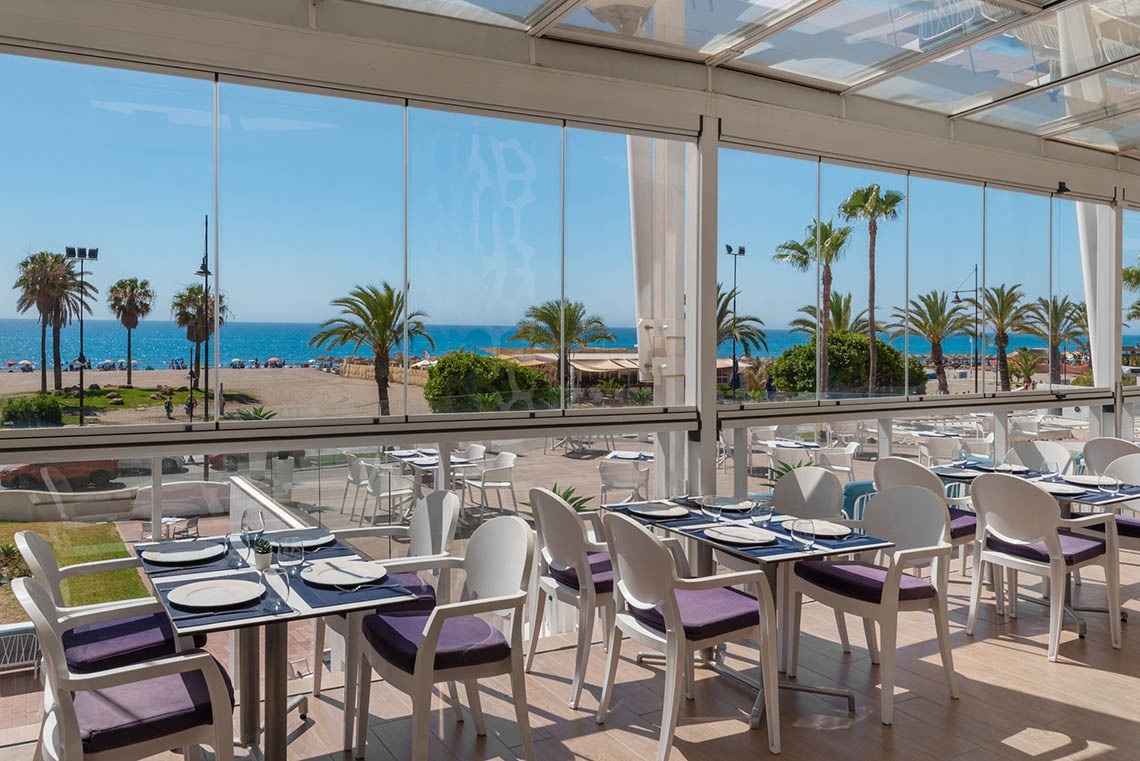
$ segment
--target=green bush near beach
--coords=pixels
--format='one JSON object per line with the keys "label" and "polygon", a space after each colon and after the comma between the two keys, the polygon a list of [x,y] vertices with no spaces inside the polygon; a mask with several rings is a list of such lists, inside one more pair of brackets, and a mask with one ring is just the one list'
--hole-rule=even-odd
{"label": "green bush near beach", "polygon": [[[1093,387],[1093,379],[1091,370],[1083,374],[1071,378],[1070,382],[1072,386]],[[1123,386],[1135,386],[1137,381],[1136,377],[1131,375],[1122,375],[1121,382]]]}
{"label": "green bush near beach", "polygon": [[[869,369],[869,339],[867,335],[845,332],[840,332],[828,336],[828,391],[830,395],[867,396],[867,380]],[[816,377],[816,341],[814,336],[809,342],[786,349],[771,365],[768,370],[781,392],[810,393],[815,391]],[[877,339],[878,357],[875,395],[900,395],[906,393],[902,354],[881,339]],[[909,363],[909,376],[912,384],[909,394],[925,393],[926,373],[921,362],[913,357]]]}
{"label": "green bush near beach", "polygon": [[544,374],[532,368],[527,368],[508,360],[466,352],[454,352],[440,358],[436,365],[429,369],[427,382],[424,387],[424,397],[433,413],[488,411],[488,401],[498,398],[497,409],[509,410],[550,409],[556,400],[556,392]]}
{"label": "green bush near beach", "polygon": [[17,427],[59,426],[63,421],[63,407],[58,397],[45,394],[37,394],[30,396],[20,396],[9,399],[4,403],[2,416],[4,423],[9,423]]}

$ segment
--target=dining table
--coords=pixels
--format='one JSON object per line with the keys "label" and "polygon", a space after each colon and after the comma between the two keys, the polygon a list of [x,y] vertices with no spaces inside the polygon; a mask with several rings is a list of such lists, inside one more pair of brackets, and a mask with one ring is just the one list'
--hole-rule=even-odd
{"label": "dining table", "polygon": [[[796,517],[780,513],[777,506],[765,525],[759,527],[749,517],[753,501],[720,496],[721,519],[712,520],[703,513],[697,500],[685,497],[667,499],[606,505],[603,509],[630,517],[648,528],[659,530],[680,539],[690,540],[695,550],[695,573],[699,576],[714,574],[716,567],[715,552],[733,566],[754,565],[764,570],[777,608],[778,660],[781,672],[785,671],[793,631],[790,581],[795,561],[822,558],[887,549],[895,546],[891,542],[867,535],[838,521],[812,521],[819,533],[804,542],[792,537],[791,524]],[[813,685],[784,679],[779,682],[780,689],[845,698],[850,712],[855,712],[854,693],[850,690]],[[705,665],[754,689],[761,690],[761,685],[709,657]],[[760,716],[755,711],[751,718],[752,726],[759,726]]]}
{"label": "dining table", "polygon": [[389,450],[384,454],[402,463],[413,472],[414,498],[417,503],[422,498],[427,474],[439,472],[435,484],[445,484],[452,471],[461,471],[479,466],[483,463],[474,462],[453,453],[448,459],[446,473],[438,450],[433,448],[422,448],[406,450]]}
{"label": "dining table", "polygon": [[[255,746],[263,730],[262,755],[268,761],[284,761],[287,757],[287,722],[288,626],[291,622],[339,614],[350,616],[350,637],[352,621],[379,607],[414,599],[408,590],[389,580],[382,564],[367,559],[323,529],[287,529],[263,534],[274,547],[270,570],[258,571],[251,562],[252,556],[236,535],[136,545],[142,568],[179,637],[222,632],[236,632],[238,643],[238,683],[241,693],[238,721],[238,743],[248,747]],[[279,549],[286,538],[303,549],[303,558],[288,576]],[[259,633],[264,636],[265,672],[259,670],[260,650]],[[346,669],[346,691],[356,671],[352,666]],[[258,711],[264,691],[264,729]]]}

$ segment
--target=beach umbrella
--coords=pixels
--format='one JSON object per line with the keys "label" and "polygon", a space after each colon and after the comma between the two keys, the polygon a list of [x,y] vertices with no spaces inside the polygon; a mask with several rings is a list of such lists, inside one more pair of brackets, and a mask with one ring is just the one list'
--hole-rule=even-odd
{"label": "beach umbrella", "polygon": [[270,363],[278,363],[282,361],[280,358],[274,357],[270,357],[267,361]]}
{"label": "beach umbrella", "polygon": [[24,359],[26,360],[21,360],[16,364],[23,365],[32,365],[33,363],[29,360]]}
{"label": "beach umbrella", "polygon": [[11,360],[4,362],[8,366],[14,366],[18,364],[17,361]]}

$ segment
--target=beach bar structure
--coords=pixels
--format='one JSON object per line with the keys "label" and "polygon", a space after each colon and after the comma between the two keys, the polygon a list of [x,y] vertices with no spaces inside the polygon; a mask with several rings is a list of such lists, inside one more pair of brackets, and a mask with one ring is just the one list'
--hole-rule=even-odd
{"label": "beach bar structure", "polygon": [[[916,5],[825,0],[554,0],[419,2],[394,0],[0,0],[0,92],[8,106],[1,261],[16,289],[5,318],[67,322],[37,299],[29,265],[72,240],[101,240],[116,278],[149,278],[158,294],[153,316],[194,286],[203,212],[213,216],[200,271],[213,273],[211,319],[170,356],[208,347],[208,418],[169,419],[159,411],[120,425],[52,423],[0,429],[0,463],[30,468],[32,481],[4,490],[6,514],[66,524],[123,516],[145,486],[148,539],[189,531],[188,517],[237,533],[243,511],[271,513],[275,527],[345,527],[401,520],[432,485],[463,492],[462,543],[487,515],[528,511],[529,488],[571,483],[601,500],[602,464],[629,458],[633,494],[723,496],[732,505],[771,493],[773,475],[811,462],[870,491],[875,461],[898,455],[936,465],[942,451],[992,465],[1027,440],[1067,447],[1069,473],[1084,477],[1083,442],[1100,437],[1136,438],[1140,388],[1121,379],[1136,350],[1123,347],[1140,231],[1140,8],[1106,0],[961,0]],[[859,711],[782,692],[786,756],[821,759],[852,751],[876,758],[1132,758],[1137,680],[1136,637],[1112,650],[1105,618],[1089,618],[1087,639],[1067,629],[1058,664],[982,643],[990,636],[1048,640],[1048,622],[1023,608],[1017,619],[986,609],[976,639],[964,635],[969,579],[955,573],[950,594],[953,647],[968,645],[960,701],[947,696],[926,628],[900,624],[900,664],[894,728],[880,725],[880,666],[842,652],[830,611],[807,605],[801,672],[854,683]],[[558,690],[531,690],[540,757],[647,757],[655,753],[663,694],[689,693],[672,759],[767,753],[766,730],[730,736],[697,723],[707,696],[623,656],[609,715],[621,742],[564,704],[569,661],[542,650],[537,669],[562,670]],[[550,390],[574,389],[579,375],[628,377],[652,395],[619,407],[580,403],[582,395],[511,387],[448,392],[477,398],[462,406],[428,390],[435,368],[415,355],[431,324],[480,326],[470,348],[499,346],[524,325],[538,338],[518,363],[555,365]],[[258,378],[226,345],[230,315],[266,315],[279,322],[352,323],[343,335],[313,341],[311,357],[356,355],[338,376],[283,366],[274,372],[321,389],[278,409],[263,409],[241,384]],[[507,681],[481,716],[431,745],[431,758],[523,755]],[[341,754],[340,731],[287,734],[274,701],[261,733],[256,701],[238,699],[243,744],[269,739],[265,756]],[[724,396],[726,347],[764,360],[755,393]],[[589,354],[593,318],[636,329],[636,345],[620,355]],[[145,472],[68,481],[59,463],[151,461]],[[270,625],[265,690],[275,702],[286,691],[282,631]],[[392,757],[406,757],[408,726],[391,724],[392,699],[373,702],[369,737],[398,735]],[[762,724],[754,692],[716,691],[733,725]],[[179,499],[177,515],[163,509],[163,487],[202,477],[212,498]],[[1035,346],[1034,386],[1017,392],[1018,349]],[[247,699],[260,673],[240,658],[227,664]],[[346,657],[351,640],[308,657],[308,672]],[[326,383],[371,384],[364,410]],[[30,758],[34,744],[0,719],[15,758]],[[544,633],[568,638],[576,617],[563,611],[549,616]],[[766,340],[795,325],[797,345],[769,357]],[[53,383],[47,331],[35,363],[49,392]],[[598,748],[574,744],[583,723],[598,733]],[[945,381],[930,363],[936,348],[949,356]],[[1077,591],[1106,589],[1092,570]]]}

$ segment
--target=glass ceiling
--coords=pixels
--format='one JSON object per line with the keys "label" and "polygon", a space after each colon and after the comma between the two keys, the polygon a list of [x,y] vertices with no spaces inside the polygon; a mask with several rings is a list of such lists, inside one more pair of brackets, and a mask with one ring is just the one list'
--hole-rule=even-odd
{"label": "glass ceiling", "polygon": [[774,78],[813,83],[821,89],[860,95],[1113,152],[1140,149],[1140,128],[1132,127],[1133,115],[1140,121],[1140,0],[1058,0],[1033,13],[1036,2],[1020,0],[364,0],[374,4],[527,31],[536,34],[705,61],[708,65],[740,68]]}

